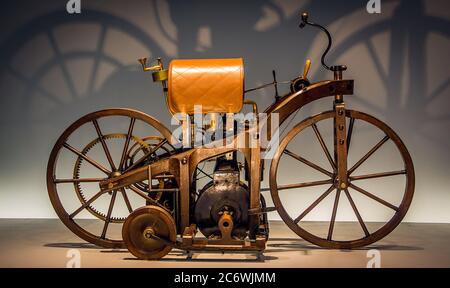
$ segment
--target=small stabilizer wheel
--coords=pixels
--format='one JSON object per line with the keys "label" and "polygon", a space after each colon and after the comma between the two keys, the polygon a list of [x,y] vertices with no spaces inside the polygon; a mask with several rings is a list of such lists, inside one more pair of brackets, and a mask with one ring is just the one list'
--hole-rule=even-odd
{"label": "small stabilizer wheel", "polygon": [[160,207],[149,205],[150,206],[141,207],[130,214],[123,225],[122,234],[123,239],[129,251],[135,256],[140,259],[149,260],[156,260],[161,258],[168,254],[172,249],[176,241],[176,226],[173,218],[170,213]]}

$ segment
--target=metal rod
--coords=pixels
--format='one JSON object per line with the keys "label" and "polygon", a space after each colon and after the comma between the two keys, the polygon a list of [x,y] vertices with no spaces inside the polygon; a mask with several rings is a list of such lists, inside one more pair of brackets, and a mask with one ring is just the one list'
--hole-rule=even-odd
{"label": "metal rod", "polygon": [[166,143],[167,143],[167,139],[165,139],[161,141],[154,147],[142,157],[132,165],[125,170],[124,172],[127,172],[133,169],[143,161],[149,156],[154,153]]}
{"label": "metal rod", "polygon": [[105,180],[105,178],[82,178],[78,179],[56,179],[55,178],[54,183],[58,184],[63,183],[75,183],[92,182],[99,182],[103,180]]}
{"label": "metal rod", "polygon": [[129,189],[136,193],[137,194],[142,197],[146,200],[150,202],[154,205],[158,206],[166,210],[168,209],[150,197],[146,195],[146,194],[135,188],[133,186],[129,186]]}

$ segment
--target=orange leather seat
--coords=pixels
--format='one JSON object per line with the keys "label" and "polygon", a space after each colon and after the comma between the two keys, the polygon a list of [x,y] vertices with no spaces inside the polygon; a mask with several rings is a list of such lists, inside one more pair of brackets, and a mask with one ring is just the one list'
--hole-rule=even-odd
{"label": "orange leather seat", "polygon": [[202,105],[202,113],[237,113],[242,109],[244,92],[244,70],[242,58],[231,58],[229,59],[184,59],[172,60],[169,67],[168,86],[168,106],[171,113],[181,113],[194,114],[194,105]]}

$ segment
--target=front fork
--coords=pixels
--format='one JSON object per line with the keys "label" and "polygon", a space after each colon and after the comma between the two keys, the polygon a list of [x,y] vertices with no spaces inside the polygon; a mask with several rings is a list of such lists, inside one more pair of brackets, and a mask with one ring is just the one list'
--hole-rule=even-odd
{"label": "front fork", "polygon": [[[345,104],[343,100],[343,95],[335,95],[335,101],[334,99],[333,109],[335,113],[334,122],[334,156],[336,167],[336,183],[339,190],[347,189],[348,185],[347,153],[348,151],[347,144],[347,133]],[[342,80],[342,71],[334,71],[334,80]]]}

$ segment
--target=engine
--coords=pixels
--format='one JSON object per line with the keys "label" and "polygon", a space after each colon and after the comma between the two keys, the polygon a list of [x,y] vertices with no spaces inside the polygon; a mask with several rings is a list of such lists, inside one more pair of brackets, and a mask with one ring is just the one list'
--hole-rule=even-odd
{"label": "engine", "polygon": [[197,226],[204,236],[210,238],[219,237],[221,234],[218,222],[225,213],[231,216],[233,223],[233,229],[231,235],[240,239],[246,238],[248,226],[249,192],[246,185],[240,182],[239,168],[236,161],[223,158],[219,158],[216,163],[213,176],[213,180],[204,186],[201,190],[195,205],[194,215]]}

